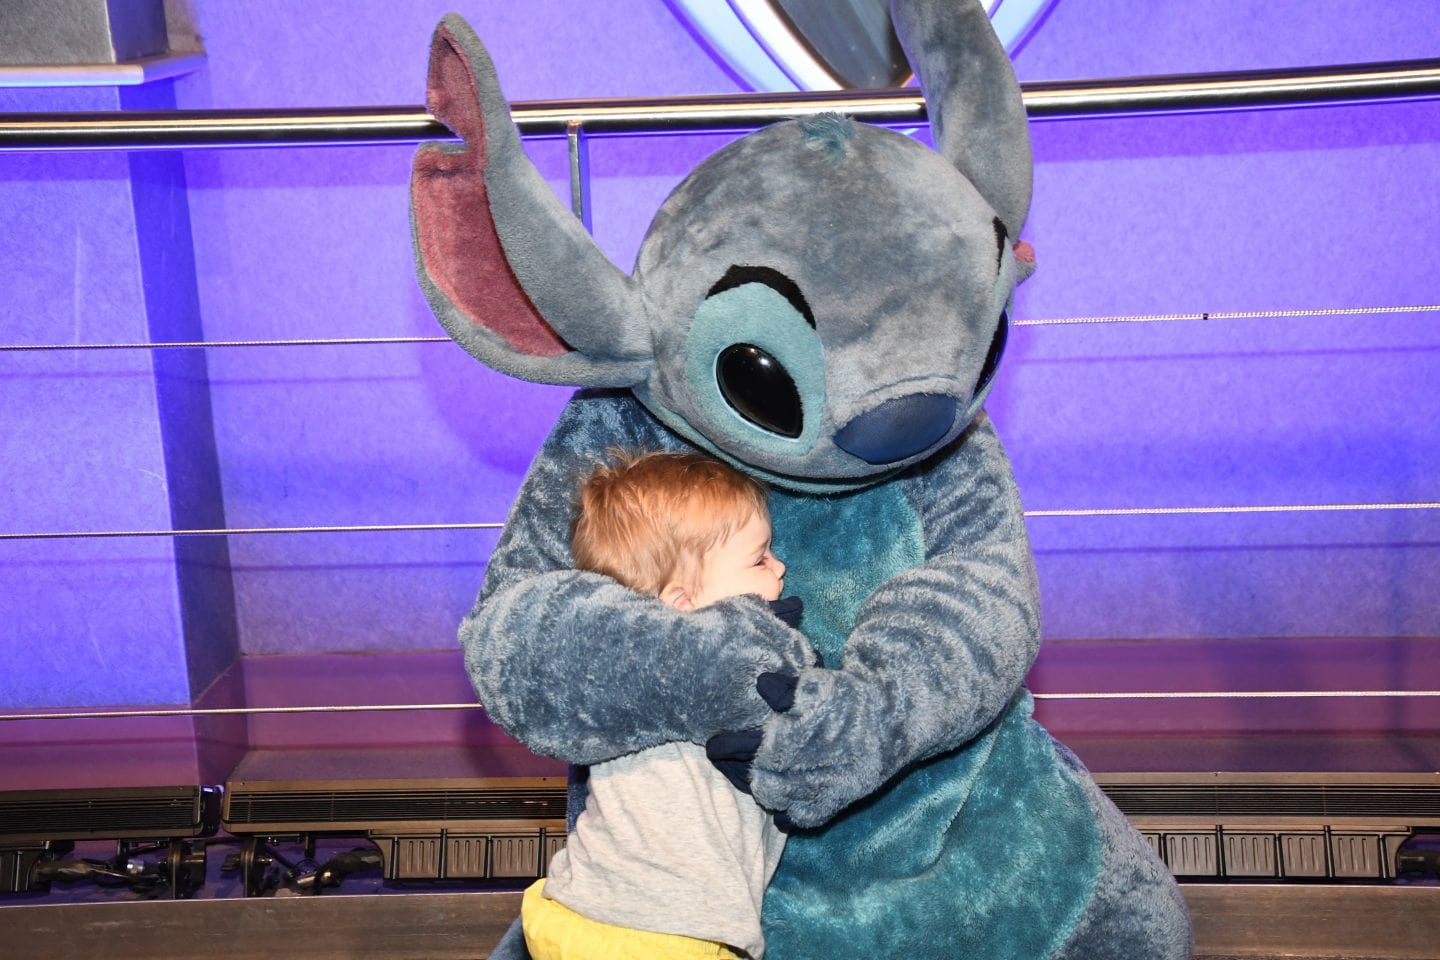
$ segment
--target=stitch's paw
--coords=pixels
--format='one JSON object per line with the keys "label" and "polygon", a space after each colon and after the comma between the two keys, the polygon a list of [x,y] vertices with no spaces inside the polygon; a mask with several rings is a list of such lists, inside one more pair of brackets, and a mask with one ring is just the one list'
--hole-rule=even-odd
{"label": "stitch's paw", "polygon": [[797,827],[821,826],[852,803],[877,790],[893,772],[887,759],[903,754],[898,744],[892,744],[894,720],[886,724],[879,690],[843,672],[809,668],[801,673],[793,693],[793,703],[787,711],[777,713],[766,723],[763,740],[752,761],[749,778],[752,793],[762,806],[777,813],[777,824],[782,814]]}
{"label": "stitch's paw", "polygon": [[[705,732],[754,730],[767,721],[772,712],[779,709],[772,697],[780,696],[784,683],[763,679],[767,677],[794,677],[798,670],[814,662],[816,655],[805,636],[768,613],[770,605],[749,596],[722,601],[709,608],[683,616],[693,618],[713,612],[723,626],[717,631],[724,643],[716,649],[703,651],[697,671],[709,670],[716,679],[712,684],[699,675],[689,689],[711,692],[692,708],[700,711],[712,701],[731,705],[718,716],[708,709],[714,725],[704,728]],[[739,629],[733,610],[743,610],[748,629]],[[765,609],[767,613],[757,616],[756,609]]]}
{"label": "stitch's paw", "polygon": [[[737,790],[749,794],[751,765],[762,742],[763,730],[758,727],[739,731],[726,731],[711,737],[706,743],[706,756]],[[768,672],[760,675],[756,682],[757,691],[770,708],[778,712],[786,712],[793,704],[799,677],[792,674]]]}

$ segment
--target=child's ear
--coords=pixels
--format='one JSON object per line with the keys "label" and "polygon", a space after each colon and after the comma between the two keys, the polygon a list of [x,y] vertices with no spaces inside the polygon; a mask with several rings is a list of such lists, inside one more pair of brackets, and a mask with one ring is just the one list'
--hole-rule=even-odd
{"label": "child's ear", "polygon": [[685,611],[693,611],[695,608],[693,599],[688,590],[682,585],[672,581],[662,589],[659,596],[664,603],[678,610]]}

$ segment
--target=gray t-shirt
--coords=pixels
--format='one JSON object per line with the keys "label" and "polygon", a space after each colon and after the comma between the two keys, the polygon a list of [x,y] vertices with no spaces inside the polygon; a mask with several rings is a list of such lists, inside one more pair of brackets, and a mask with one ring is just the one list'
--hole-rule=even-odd
{"label": "gray t-shirt", "polygon": [[759,959],[764,955],[760,918],[763,894],[783,851],[784,836],[751,797],[736,791],[706,758],[704,748],[690,743],[669,743],[590,767],[589,799],[564,847],[552,860],[543,893],[586,917],[609,924],[724,943]]}

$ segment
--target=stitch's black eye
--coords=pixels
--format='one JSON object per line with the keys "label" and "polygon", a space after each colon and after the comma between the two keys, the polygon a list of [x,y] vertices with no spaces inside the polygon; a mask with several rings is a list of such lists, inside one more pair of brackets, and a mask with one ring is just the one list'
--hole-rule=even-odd
{"label": "stitch's black eye", "polygon": [[764,350],[752,344],[742,343],[732,345],[721,352],[716,362],[716,379],[725,402],[746,420],[765,430],[792,439],[802,435],[803,415],[799,393],[792,377],[778,361]]}

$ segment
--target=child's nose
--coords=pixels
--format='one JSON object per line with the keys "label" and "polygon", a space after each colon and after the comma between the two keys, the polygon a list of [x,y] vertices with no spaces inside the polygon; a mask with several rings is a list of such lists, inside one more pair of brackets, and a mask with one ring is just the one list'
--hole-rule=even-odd
{"label": "child's nose", "polygon": [[777,557],[771,554],[771,562],[774,568],[776,577],[783,577],[787,566]]}

